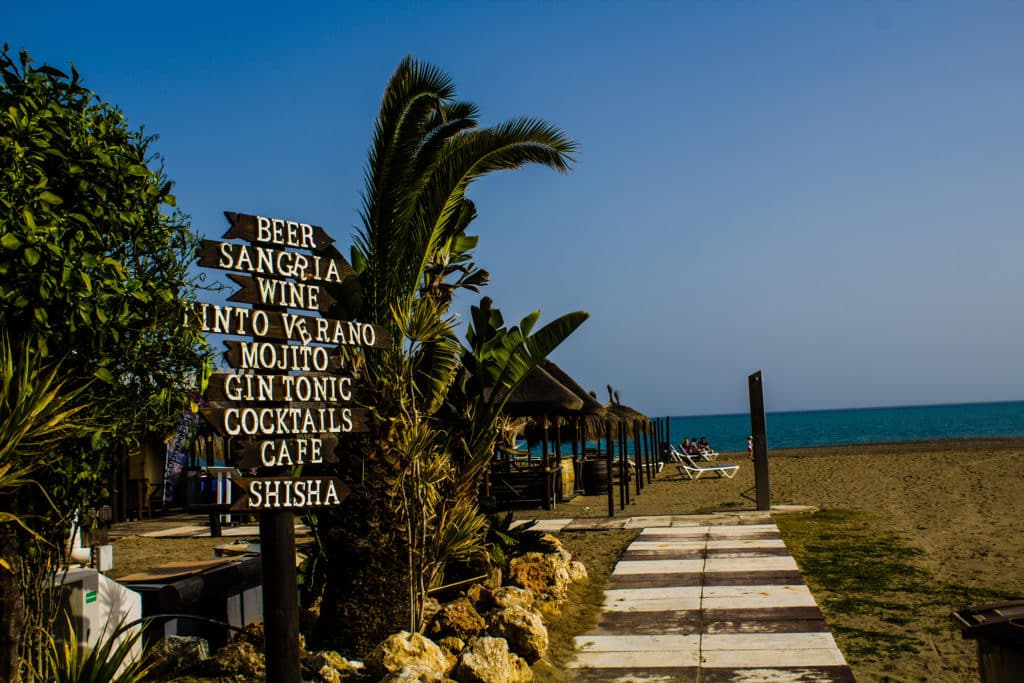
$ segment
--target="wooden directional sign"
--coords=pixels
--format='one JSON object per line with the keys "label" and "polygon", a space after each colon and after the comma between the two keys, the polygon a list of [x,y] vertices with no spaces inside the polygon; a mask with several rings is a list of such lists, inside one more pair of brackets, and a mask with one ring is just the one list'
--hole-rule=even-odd
{"label": "wooden directional sign", "polygon": [[298,341],[305,344],[314,343],[333,345],[359,346],[386,349],[392,348],[393,340],[386,328],[378,325],[281,312],[197,302],[191,313],[201,326],[202,331],[220,334],[257,337],[274,340]]}
{"label": "wooden directional sign", "polygon": [[243,214],[226,211],[224,212],[231,226],[223,236],[228,239],[241,239],[254,243],[260,243],[287,248],[307,249],[319,252],[334,242],[322,227],[288,220]]}
{"label": "wooden directional sign", "polygon": [[226,408],[202,408],[199,413],[218,433],[227,436],[246,436],[260,438],[285,438],[317,435],[327,433],[337,434],[363,432],[368,431],[368,411],[363,408],[342,407],[325,404],[314,404],[304,403],[299,405],[255,407],[243,405]]}
{"label": "wooden directional sign", "polygon": [[234,401],[257,402],[304,401],[338,403],[351,401],[352,377],[324,373],[291,375],[240,373],[216,373],[210,379],[206,397],[211,401]]}
{"label": "wooden directional sign", "polygon": [[235,466],[244,469],[263,467],[290,466],[311,464],[334,463],[338,461],[334,451],[339,442],[336,436],[326,434],[315,437],[298,439],[273,439],[256,441],[252,440],[241,443],[232,456]]}
{"label": "wooden directional sign", "polygon": [[246,511],[301,509],[339,505],[350,493],[350,489],[337,477],[262,477],[260,478],[231,478],[231,483],[241,490],[241,495],[236,498],[230,506],[231,510]]}
{"label": "wooden directional sign", "polygon": [[324,311],[330,310],[336,302],[324,288],[319,285],[258,276],[252,277],[231,273],[227,276],[243,288],[228,297],[229,301],[276,307]]}
{"label": "wooden directional sign", "polygon": [[301,281],[311,280],[321,282],[338,284],[356,273],[344,258],[337,257],[333,258],[265,247],[244,245],[203,239],[201,243],[198,266],[256,274],[267,277],[292,278]]}
{"label": "wooden directional sign", "polygon": [[223,357],[232,368],[239,369],[278,371],[327,372],[332,371],[332,358],[334,368],[340,369],[341,363],[337,351],[330,347],[260,341],[227,340],[224,343],[228,350]]}

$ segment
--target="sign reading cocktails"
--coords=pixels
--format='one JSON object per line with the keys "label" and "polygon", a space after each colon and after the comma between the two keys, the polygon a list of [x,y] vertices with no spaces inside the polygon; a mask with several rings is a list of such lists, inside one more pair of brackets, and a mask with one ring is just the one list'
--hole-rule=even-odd
{"label": "sign reading cocktails", "polygon": [[[198,302],[192,312],[204,332],[250,338],[226,341],[225,359],[234,372],[218,373],[211,378],[207,396],[216,406],[200,410],[204,418],[222,435],[249,439],[238,454],[238,465],[247,468],[274,468],[317,465],[336,461],[334,451],[340,435],[365,429],[366,410],[351,406],[353,387],[338,353],[341,346],[390,348],[392,341],[386,330],[375,324],[322,318],[318,312],[330,310],[334,302],[322,286],[339,283],[356,274],[344,259],[320,254],[333,241],[321,227],[293,221],[225,212],[231,225],[224,238],[245,240],[248,244],[203,240],[199,256],[199,266],[230,271],[229,277],[242,287],[228,301],[252,304],[254,308]],[[349,491],[335,476],[284,477],[276,476],[232,480],[244,493],[231,509],[270,510],[338,505]]]}

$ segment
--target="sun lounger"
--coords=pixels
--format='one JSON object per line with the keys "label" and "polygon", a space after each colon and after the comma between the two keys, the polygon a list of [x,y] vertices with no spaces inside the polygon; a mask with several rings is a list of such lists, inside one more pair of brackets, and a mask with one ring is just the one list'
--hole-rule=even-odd
{"label": "sun lounger", "polygon": [[740,465],[724,465],[700,466],[693,460],[693,456],[685,454],[681,454],[685,462],[676,466],[680,474],[692,480],[699,479],[702,475],[712,473],[719,477],[733,478],[738,471]]}
{"label": "sun lounger", "polygon": [[684,456],[710,462],[716,458],[719,454],[718,452],[710,451],[702,452],[696,455],[690,455],[677,450],[671,443],[669,446],[670,453],[670,457],[673,462],[680,463],[684,462]]}

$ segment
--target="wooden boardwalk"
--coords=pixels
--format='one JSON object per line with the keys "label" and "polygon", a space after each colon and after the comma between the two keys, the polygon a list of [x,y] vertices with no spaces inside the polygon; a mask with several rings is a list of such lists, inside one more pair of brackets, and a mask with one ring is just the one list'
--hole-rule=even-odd
{"label": "wooden boardwalk", "polygon": [[765,515],[762,521],[742,524],[739,517],[714,518],[715,524],[692,524],[696,520],[673,519],[686,525],[646,528],[627,549],[611,576],[598,627],[576,638],[576,656],[568,667],[571,681],[672,681],[701,683],[740,682],[810,682],[849,683],[854,679],[796,565],[779,536],[777,527]]}

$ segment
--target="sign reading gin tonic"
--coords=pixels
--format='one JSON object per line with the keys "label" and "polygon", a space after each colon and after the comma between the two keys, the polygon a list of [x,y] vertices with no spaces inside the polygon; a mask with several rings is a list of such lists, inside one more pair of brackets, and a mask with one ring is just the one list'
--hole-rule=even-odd
{"label": "sign reading gin tonic", "polygon": [[247,468],[273,468],[276,476],[233,479],[233,483],[245,492],[231,507],[242,510],[275,510],[339,505],[349,491],[339,479],[329,476],[280,477],[280,468],[302,465],[305,469],[336,461],[334,451],[340,435],[365,429],[366,411],[352,406],[353,386],[339,355],[340,346],[389,348],[392,340],[384,328],[374,324],[323,318],[318,313],[329,310],[334,302],[322,286],[339,283],[356,273],[343,258],[326,256],[319,252],[334,242],[321,227],[293,221],[225,212],[231,226],[224,238],[240,238],[250,244],[203,240],[199,266],[231,271],[228,276],[243,288],[228,298],[254,307],[198,303],[193,312],[204,332],[249,338],[227,341],[225,359],[233,371],[213,375],[207,392],[211,405],[200,413],[220,434],[248,439],[240,451],[238,465]]}

